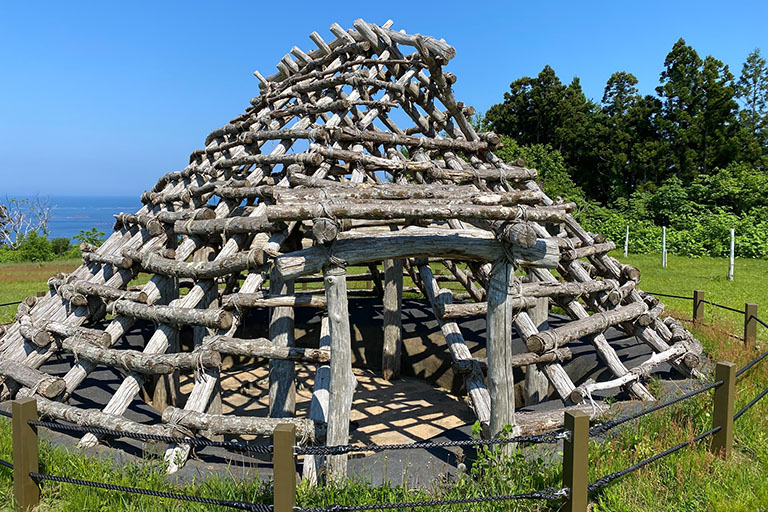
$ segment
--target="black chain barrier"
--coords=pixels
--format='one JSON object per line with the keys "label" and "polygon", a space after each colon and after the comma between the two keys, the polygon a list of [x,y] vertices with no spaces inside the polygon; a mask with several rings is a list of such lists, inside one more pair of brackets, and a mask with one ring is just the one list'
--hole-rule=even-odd
{"label": "black chain barrier", "polygon": [[89,433],[100,435],[118,437],[123,437],[147,441],[165,442],[171,444],[186,444],[194,446],[207,447],[219,447],[242,452],[258,454],[273,454],[273,445],[254,445],[236,442],[237,441],[214,441],[202,438],[180,437],[136,433],[132,432],[102,428],[35,420],[27,422],[33,426],[43,427],[52,430],[64,432],[72,432]]}
{"label": "black chain barrier", "polygon": [[79,479],[38,473],[30,473],[29,476],[37,481],[50,481],[83,486],[155,497],[187,501],[209,505],[214,505],[255,512],[271,512],[273,508],[271,505],[253,503],[244,501],[226,500],[194,496],[190,495],[145,489]]}
{"label": "black chain barrier", "polygon": [[567,431],[560,430],[536,435],[520,436],[509,438],[498,438],[478,440],[462,440],[438,442],[419,442],[403,444],[377,445],[363,445],[311,446],[294,446],[294,454],[299,455],[339,455],[352,453],[373,452],[380,452],[394,450],[426,449],[452,447],[497,445],[515,443],[554,443],[561,439],[566,439],[570,435]]}
{"label": "black chain barrier", "polygon": [[684,442],[637,463],[629,467],[617,472],[609,474],[588,485],[588,491],[592,492],[606,486],[615,480],[658,460],[670,455],[683,448],[699,441],[719,431],[722,427],[718,426],[696,436],[692,439]]}
{"label": "black chain barrier", "polygon": [[295,507],[293,511],[300,512],[352,512],[372,510],[388,510],[427,507],[450,505],[484,503],[519,500],[547,500],[549,501],[558,500],[567,495],[569,489],[565,488],[559,489],[549,488],[543,490],[517,494],[467,498],[435,500],[386,504],[376,504],[349,506],[337,505],[332,505],[324,507]]}
{"label": "black chain barrier", "polygon": [[768,356],[768,350],[747,364],[736,372],[736,377],[740,376]]}
{"label": "black chain barrier", "polygon": [[681,296],[668,294],[659,293],[647,291],[644,290],[645,293],[655,296],[665,297],[686,300],[694,300],[694,298],[692,297]]}
{"label": "black chain barrier", "polygon": [[706,392],[723,384],[723,381],[717,381],[696,390],[686,393],[675,398],[652,407],[643,410],[623,418],[609,421],[590,428],[590,436],[598,435],[614,428],[622,424],[649,414],[681,402],[699,394]]}
{"label": "black chain barrier", "polygon": [[734,415],[734,421],[738,419],[753,406],[760,400],[768,394],[768,388],[766,388],[762,391],[753,399],[741,409]]}

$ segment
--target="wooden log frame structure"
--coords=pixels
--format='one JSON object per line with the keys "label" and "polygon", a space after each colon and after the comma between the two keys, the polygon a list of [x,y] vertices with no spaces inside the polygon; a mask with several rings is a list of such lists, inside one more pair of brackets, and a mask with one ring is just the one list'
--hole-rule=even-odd
{"label": "wooden log frame structure", "polygon": [[[642,381],[662,361],[688,376],[700,377],[701,346],[679,322],[663,317],[664,305],[638,289],[639,271],[608,256],[615,245],[600,235],[585,232],[571,215],[572,204],[550,200],[535,181],[538,173],[521,162],[505,163],[493,153],[501,146],[498,134],[476,132],[469,119],[474,109],[456,100],[451,87],[457,78],[442,68],[456,53],[445,41],[393,30],[391,21],[379,26],[358,19],[349,30],[333,24],[331,41],[313,32],[314,50],[291,49],[269,77],[255,71],[260,90],[242,114],[210,133],[184,169],[165,174],[141,198],[143,205],[136,213],[116,212],[115,232],[99,247],[82,243],[83,264],[70,274],[51,277],[48,294],[20,303],[16,322],[0,331],[0,399],[37,395],[40,414],[89,426],[181,437],[192,435],[271,435],[279,421],[295,423],[301,443],[347,444],[354,391],[348,300],[360,291],[383,301],[382,375],[397,380],[402,356],[402,293],[421,293],[438,322],[455,372],[460,376],[485,437],[516,427],[514,368],[525,367],[529,401],[560,397],[566,404],[588,400],[593,392],[619,387],[642,400],[654,399]],[[270,366],[268,417],[240,416],[221,410],[220,382],[222,353]],[[183,408],[169,395],[163,404],[161,424],[139,424],[123,417],[129,404],[149,382],[178,381],[181,374],[194,375],[194,386]],[[84,409],[66,402],[97,366],[116,368],[125,377],[102,410]],[[578,339],[589,341],[613,377],[604,382],[575,385],[562,367],[573,357],[568,345]],[[649,346],[652,354],[638,366],[627,368],[603,332],[615,326]],[[323,317],[317,347],[294,347],[294,308],[316,308]],[[306,457],[303,477],[312,482],[345,477],[347,456]],[[471,315],[487,318],[487,361],[473,358],[457,321]],[[309,417],[295,415],[295,364],[316,370]],[[270,338],[246,339],[237,333],[253,308],[271,311]],[[155,330],[143,347],[125,347],[120,340],[138,318],[154,323]],[[42,365],[60,353],[77,354],[64,376],[46,374]],[[181,468],[191,449],[182,443],[169,446],[165,456],[170,473]],[[550,329],[545,319],[549,302],[561,306],[571,320]],[[195,345],[191,351],[180,349],[179,331],[192,325]],[[351,281],[369,283],[368,290],[347,290]],[[89,433],[79,443],[87,448],[100,440]],[[522,354],[510,350],[515,336],[522,339]],[[139,287],[129,284],[141,273],[151,276]],[[544,224],[559,226],[560,235],[552,236]],[[394,118],[407,120],[409,126],[396,125]]]}

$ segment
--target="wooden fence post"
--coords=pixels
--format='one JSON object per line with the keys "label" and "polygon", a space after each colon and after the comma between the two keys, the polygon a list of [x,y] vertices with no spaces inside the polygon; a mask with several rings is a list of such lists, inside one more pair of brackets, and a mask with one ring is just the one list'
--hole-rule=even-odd
{"label": "wooden fence post", "polygon": [[757,323],[758,307],[756,303],[745,303],[744,341],[745,345],[750,346],[754,345],[756,341]]}
{"label": "wooden fence post", "polygon": [[15,506],[17,511],[26,512],[33,509],[39,504],[40,492],[36,481],[28,475],[32,473],[37,473],[39,469],[37,428],[29,425],[29,421],[38,419],[36,399],[31,398],[25,398],[12,402],[12,423],[13,459],[14,469],[13,473]]}
{"label": "wooden fence post", "polygon": [[694,323],[698,323],[702,321],[704,317],[704,309],[705,291],[701,290],[694,290],[693,301],[693,316],[692,318]]}
{"label": "wooden fence post", "polygon": [[715,377],[716,381],[723,381],[723,384],[716,388],[714,395],[713,428],[718,427],[722,428],[712,436],[711,451],[715,454],[727,459],[731,454],[733,441],[733,421],[735,397],[736,364],[729,362],[717,362],[716,371]]}
{"label": "wooden fence post", "polygon": [[563,486],[571,489],[565,503],[565,512],[586,512],[588,505],[588,452],[589,430],[589,415],[581,411],[566,411],[564,421],[565,427],[571,434],[570,439],[564,439],[563,458]]}
{"label": "wooden fence post", "polygon": [[296,425],[290,424],[278,424],[274,429],[273,437],[274,507],[274,512],[292,512],[296,502],[296,463],[294,453],[294,448],[296,441]]}

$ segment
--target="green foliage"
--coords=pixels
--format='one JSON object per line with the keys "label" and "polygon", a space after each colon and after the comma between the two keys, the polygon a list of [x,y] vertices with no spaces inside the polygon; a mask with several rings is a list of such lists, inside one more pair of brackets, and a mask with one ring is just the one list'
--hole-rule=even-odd
{"label": "green foliage", "polygon": [[73,237],[73,239],[81,243],[87,243],[93,245],[100,246],[104,241],[103,237],[106,236],[104,232],[97,230],[95,227],[88,231],[84,230],[80,230],[78,234]]}
{"label": "green foliage", "polygon": [[52,250],[56,256],[60,256],[64,254],[69,250],[71,245],[69,239],[65,238],[55,238],[51,240]]}

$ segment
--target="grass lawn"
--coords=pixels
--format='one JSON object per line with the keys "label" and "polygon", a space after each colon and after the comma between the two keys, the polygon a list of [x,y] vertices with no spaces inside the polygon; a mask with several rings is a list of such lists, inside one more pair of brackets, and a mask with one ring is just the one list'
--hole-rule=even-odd
{"label": "grass lawn", "polygon": [[[0,264],[0,304],[19,301],[29,296],[34,296],[37,292],[48,291],[47,280],[58,272],[70,272],[77,268],[83,261],[77,260],[64,260],[42,263],[22,263]],[[9,323],[16,317],[17,304],[7,306],[0,306],[0,324]]]}
{"label": "grass lawn", "polygon": [[[751,511],[767,509],[768,495],[768,397],[741,417],[735,427],[734,454],[728,462],[707,452],[708,439],[625,476],[591,496],[593,512],[676,511]],[[499,462],[500,454],[487,451],[470,475],[425,492],[395,485],[374,488],[364,482],[348,482],[332,487],[299,487],[299,506],[351,505],[432,499],[437,495],[448,498],[525,492],[536,489],[562,486],[561,467],[517,454],[511,461]],[[661,269],[659,255],[631,255],[625,260],[641,269],[641,288],[650,291],[691,296],[693,289],[704,289],[709,300],[740,308],[748,301],[760,304],[763,318],[768,317],[768,291],[763,286],[768,260],[737,260],[735,281],[727,282],[727,260],[710,258],[688,259],[670,255],[668,269]],[[590,442],[590,481],[624,468],[711,428],[711,393],[706,393],[613,430],[606,439]],[[43,472],[160,490],[185,492],[212,497],[270,503],[272,490],[270,482],[236,482],[221,474],[175,490],[165,480],[161,463],[156,459],[142,465],[114,466],[110,461],[96,460],[42,442],[41,455]],[[44,502],[40,510],[96,510],[107,511],[212,510],[202,506],[45,482],[42,487]],[[707,325],[693,329],[712,361],[729,360],[741,367],[759,352],[745,350],[741,341],[723,333],[723,328],[739,334],[743,320],[739,315],[707,306]],[[47,277],[58,271],[72,271],[78,261],[33,265],[0,265],[0,301],[17,300],[44,289]],[[737,410],[768,385],[768,359],[737,381]],[[414,510],[474,510],[482,511],[515,510],[559,510],[561,504],[533,501]],[[10,472],[0,467],[0,510],[12,510],[12,482]],[[11,459],[10,423],[0,418],[0,458]],[[668,309],[685,321],[690,319],[691,301],[664,299]],[[758,328],[759,349],[768,349],[768,329]],[[9,313],[0,311],[7,321],[15,310],[15,305]],[[657,384],[652,380],[649,384],[652,390]]]}

